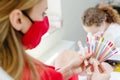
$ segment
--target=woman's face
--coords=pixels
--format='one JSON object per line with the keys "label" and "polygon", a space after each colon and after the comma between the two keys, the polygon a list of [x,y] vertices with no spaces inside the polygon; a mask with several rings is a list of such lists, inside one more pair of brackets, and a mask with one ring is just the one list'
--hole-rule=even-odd
{"label": "woman's face", "polygon": [[[32,8],[28,11],[27,12],[28,16],[34,21],[42,21],[45,15],[45,13],[48,7],[47,2],[47,0],[43,0],[37,4]],[[32,24],[28,18],[26,16],[27,20],[25,20],[29,23],[25,25],[22,30],[23,33],[26,33],[29,29]]]}
{"label": "woman's face", "polygon": [[43,0],[37,4],[31,9],[28,11],[28,14],[33,21],[38,20],[43,20],[43,19],[45,15],[45,11],[46,11],[48,7],[47,2],[47,0]]}

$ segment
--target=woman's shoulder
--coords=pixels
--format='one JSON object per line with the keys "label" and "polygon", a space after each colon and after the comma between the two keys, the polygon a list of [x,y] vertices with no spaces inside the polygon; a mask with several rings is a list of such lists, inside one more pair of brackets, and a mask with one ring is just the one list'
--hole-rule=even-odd
{"label": "woman's shoulder", "polygon": [[111,23],[107,30],[106,29],[105,34],[110,34],[111,36],[115,36],[116,37],[120,35],[120,34],[116,34],[116,33],[120,33],[120,25],[115,23]]}
{"label": "woman's shoulder", "polygon": [[[45,64],[41,62],[38,62],[38,61],[34,63],[35,67],[36,67],[36,71],[38,71],[38,74],[40,78],[40,80],[63,80],[63,77],[61,73],[56,71],[54,66],[50,66]],[[23,71],[23,80],[32,80],[30,79],[31,73],[30,67],[26,64]]]}
{"label": "woman's shoulder", "polygon": [[[110,24],[109,28],[106,30],[104,34],[104,38],[105,38],[110,41],[114,42],[116,46],[118,46],[118,42],[120,42],[120,25],[115,23],[111,23],[113,24]],[[120,45],[119,44],[119,46],[120,46]]]}
{"label": "woman's shoulder", "polygon": [[63,77],[61,73],[54,69],[56,68],[53,66],[51,66],[44,64],[41,66],[39,64],[35,65],[37,66],[37,69],[41,78],[41,80],[63,80]]}

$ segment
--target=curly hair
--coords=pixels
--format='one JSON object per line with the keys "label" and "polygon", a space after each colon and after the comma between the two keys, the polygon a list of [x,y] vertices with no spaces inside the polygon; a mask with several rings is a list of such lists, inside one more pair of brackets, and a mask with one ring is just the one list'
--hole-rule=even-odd
{"label": "curly hair", "polygon": [[106,22],[110,23],[114,22],[112,23],[116,23],[120,24],[120,16],[116,9],[115,9],[111,6],[107,4],[102,4],[98,6],[98,8],[105,12],[107,15],[107,17]]}
{"label": "curly hair", "polygon": [[111,23],[115,23],[120,24],[120,17],[118,13],[115,9],[112,8],[112,6],[105,4],[100,4],[100,5],[96,7],[88,8],[84,13],[82,17],[82,21],[85,26],[92,26],[93,25],[98,27],[99,26],[104,22]]}

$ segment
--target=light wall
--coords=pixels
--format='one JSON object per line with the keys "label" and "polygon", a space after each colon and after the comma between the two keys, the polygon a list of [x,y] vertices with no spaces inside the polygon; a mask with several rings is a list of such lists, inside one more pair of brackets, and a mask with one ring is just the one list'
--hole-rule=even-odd
{"label": "light wall", "polygon": [[81,40],[83,42],[85,41],[86,33],[83,29],[81,25],[81,16],[84,10],[88,8],[89,7],[96,5],[99,1],[100,0],[62,0],[62,10],[63,24],[63,28],[64,32],[63,33],[63,39],[68,40],[76,41]]}
{"label": "light wall", "polygon": [[48,14],[60,16],[61,17],[62,16],[61,7],[61,0],[48,0]]}

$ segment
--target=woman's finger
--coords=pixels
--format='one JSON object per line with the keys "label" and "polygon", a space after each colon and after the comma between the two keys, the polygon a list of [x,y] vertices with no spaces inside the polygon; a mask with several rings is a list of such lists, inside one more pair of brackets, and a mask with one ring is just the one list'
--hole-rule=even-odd
{"label": "woman's finger", "polygon": [[100,64],[100,67],[103,73],[107,73],[106,72],[108,73],[113,71],[113,68],[108,64],[103,62],[103,63]]}
{"label": "woman's finger", "polygon": [[97,61],[94,60],[93,62],[93,66],[94,72],[99,73],[100,72],[99,69],[98,65],[99,65]]}

